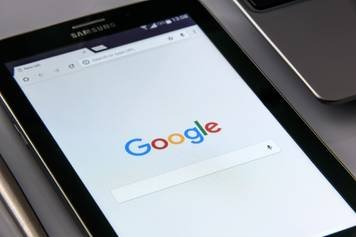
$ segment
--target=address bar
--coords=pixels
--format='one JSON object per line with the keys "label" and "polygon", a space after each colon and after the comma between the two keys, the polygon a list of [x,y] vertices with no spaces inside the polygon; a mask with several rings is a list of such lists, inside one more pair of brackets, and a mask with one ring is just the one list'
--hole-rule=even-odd
{"label": "address bar", "polygon": [[183,40],[189,37],[187,31],[183,30],[178,30],[176,31],[157,36],[147,39],[114,48],[100,53],[96,53],[95,55],[79,60],[79,64],[84,67],[87,67],[101,63],[106,62],[136,53],[144,51],[150,49],[173,43],[179,41]]}

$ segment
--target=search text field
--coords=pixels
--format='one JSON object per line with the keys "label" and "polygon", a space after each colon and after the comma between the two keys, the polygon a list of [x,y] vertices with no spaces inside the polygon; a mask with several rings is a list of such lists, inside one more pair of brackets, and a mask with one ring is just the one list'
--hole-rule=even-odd
{"label": "search text field", "polygon": [[261,143],[243,148],[239,150],[216,157],[205,160],[200,162],[165,173],[161,175],[127,185],[113,190],[112,192],[117,201],[121,203],[155,192],[180,184],[224,170],[258,159],[266,157],[279,152],[280,148],[272,141],[266,141]]}

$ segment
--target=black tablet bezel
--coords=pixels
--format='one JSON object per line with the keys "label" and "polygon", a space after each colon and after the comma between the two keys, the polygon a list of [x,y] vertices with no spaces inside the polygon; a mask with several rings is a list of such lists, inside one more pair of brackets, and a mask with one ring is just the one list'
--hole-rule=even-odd
{"label": "black tablet bezel", "polygon": [[[86,227],[92,235],[105,236],[116,236],[115,232],[74,170],[69,163],[51,135],[7,69],[5,63],[66,46],[141,25],[174,16],[187,13],[193,18],[255,93],[291,136],[299,145],[323,174],[355,211],[356,200],[353,196],[356,192],[355,181],[351,174],[346,171],[341,164],[330,152],[270,83],[256,66],[209,13],[198,1],[180,0],[172,1],[149,1],[84,17],[43,29],[0,41],[0,91],[4,103],[13,118],[25,135],[32,147],[40,158]],[[117,23],[117,28],[84,37],[74,39],[70,37],[72,26],[93,20],[103,18]],[[355,234],[355,228],[334,234],[338,235],[344,235],[351,232]]]}

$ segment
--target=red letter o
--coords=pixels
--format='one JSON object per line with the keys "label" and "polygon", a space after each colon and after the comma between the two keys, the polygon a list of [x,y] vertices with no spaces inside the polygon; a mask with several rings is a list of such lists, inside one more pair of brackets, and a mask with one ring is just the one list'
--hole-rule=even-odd
{"label": "red letter o", "polygon": [[[165,139],[161,138],[156,138],[158,139],[154,139],[151,143],[152,147],[159,150],[161,149],[165,149],[168,145],[168,143]],[[161,145],[158,143],[162,143]]]}

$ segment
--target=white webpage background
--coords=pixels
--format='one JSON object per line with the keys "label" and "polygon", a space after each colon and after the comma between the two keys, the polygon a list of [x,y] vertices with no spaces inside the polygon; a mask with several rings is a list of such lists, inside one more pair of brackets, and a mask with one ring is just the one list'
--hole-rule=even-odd
{"label": "white webpage background", "polygon": [[[204,35],[200,36],[91,67],[75,73],[23,87],[26,94],[71,163],[119,235],[123,237],[137,236],[320,236],[354,225],[356,220],[354,212],[330,185],[289,137],[222,56]],[[115,201],[111,191],[121,186],[161,174],[202,160],[212,158],[271,138],[282,150],[278,154],[161,191],[121,204]],[[202,122],[217,121],[222,129],[221,133],[208,135],[202,144],[195,145],[188,143],[169,147],[163,151],[153,151],[148,155],[137,158],[125,154],[124,145],[128,140],[138,137],[150,141],[154,138],[167,136],[174,132],[182,132],[193,125],[194,119]]]}

